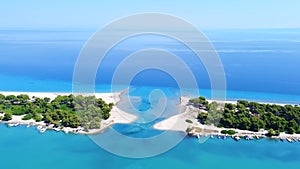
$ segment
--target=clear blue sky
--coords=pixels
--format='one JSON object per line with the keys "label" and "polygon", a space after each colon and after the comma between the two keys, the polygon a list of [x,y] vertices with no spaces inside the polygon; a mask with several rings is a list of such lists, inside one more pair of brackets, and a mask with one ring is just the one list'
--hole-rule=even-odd
{"label": "clear blue sky", "polygon": [[98,28],[111,21],[118,18],[137,13],[148,12],[160,12],[175,15],[185,19],[200,28],[212,28],[216,29],[229,28],[300,28],[300,1],[298,0],[207,0],[125,0],[109,0],[105,1],[99,0],[80,1],[70,0],[49,0],[45,1],[39,0],[2,0],[0,3],[0,27],[5,28],[30,28],[75,27]]}

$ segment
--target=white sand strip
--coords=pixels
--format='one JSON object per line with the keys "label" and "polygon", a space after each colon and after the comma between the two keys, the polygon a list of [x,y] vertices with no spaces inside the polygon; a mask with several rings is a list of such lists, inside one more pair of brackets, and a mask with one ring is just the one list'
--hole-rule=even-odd
{"label": "white sand strip", "polygon": [[[99,132],[113,124],[120,123],[130,123],[136,120],[137,116],[131,114],[121,110],[115,106],[114,106],[110,113],[111,114],[109,118],[109,119],[101,121],[101,128],[99,129],[91,130],[88,132],[81,131],[80,133],[83,134],[92,134],[99,133]],[[0,90],[0,93],[6,96],[9,95],[14,95],[16,96],[22,94],[26,94],[30,97],[32,98],[33,96],[41,98],[49,97],[52,100],[59,95],[69,95],[73,93],[61,93],[41,92],[1,92]],[[117,93],[95,93],[96,98],[101,98],[107,103],[113,103],[115,104],[120,101],[120,94],[125,91],[121,91]],[[43,122],[36,122],[33,120],[22,120],[24,116],[16,116],[14,115],[11,120],[6,123],[13,123],[28,124],[45,126],[46,124]],[[67,132],[71,132],[76,129],[67,128],[63,129]],[[0,114],[1,117],[4,114]]]}

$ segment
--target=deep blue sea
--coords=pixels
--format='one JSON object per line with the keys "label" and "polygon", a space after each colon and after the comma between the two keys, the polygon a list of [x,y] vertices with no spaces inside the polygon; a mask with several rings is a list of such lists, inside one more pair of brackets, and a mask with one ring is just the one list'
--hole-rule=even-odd
{"label": "deep blue sea", "polygon": [[[14,128],[9,128],[4,125],[0,125],[0,168],[22,168],[26,169],[39,168],[73,168],[119,168],[133,169],[146,168],[282,168],[298,168],[300,161],[300,144],[274,141],[265,139],[256,141],[244,141],[236,142],[230,139],[224,140],[210,139],[203,144],[199,144],[195,138],[186,138],[172,150],[158,156],[142,159],[133,159],[120,157],[111,154],[100,148],[87,136],[58,133],[49,131],[40,135],[35,129],[22,126]],[[245,99],[259,101],[284,102],[300,104],[300,29],[266,29],[244,30],[234,29],[236,30],[205,30],[204,32],[217,51],[221,59],[226,77],[228,100]],[[72,77],[75,64],[82,47],[95,30],[38,30],[0,30],[0,91],[23,91],[72,92]],[[178,41],[164,37],[153,35],[144,35],[130,38],[121,42],[110,51],[99,67],[95,83],[97,92],[110,92],[111,80],[114,71],[123,58],[135,51],[146,48],[159,48],[171,51],[182,58],[195,74],[200,89],[200,94],[210,98],[211,94],[209,78],[202,63],[195,59],[194,54]],[[143,112],[151,108],[148,103],[147,97],[153,89],[161,89],[170,100],[175,104],[178,99],[179,93],[176,81],[167,74],[156,70],[148,70],[139,73],[132,81],[129,95],[142,97],[141,101],[134,106]],[[144,124],[137,123],[126,125],[117,124],[112,127],[125,135],[133,137],[147,137],[160,133],[152,128],[153,122]],[[122,84],[117,84],[117,90],[127,87]],[[194,89],[185,89],[186,93]],[[126,110],[126,103],[122,105]]]}

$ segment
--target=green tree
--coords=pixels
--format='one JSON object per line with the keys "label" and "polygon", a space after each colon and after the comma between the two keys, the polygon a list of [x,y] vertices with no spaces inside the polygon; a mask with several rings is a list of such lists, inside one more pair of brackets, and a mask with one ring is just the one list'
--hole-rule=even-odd
{"label": "green tree", "polygon": [[2,118],[3,121],[7,121],[12,120],[12,114],[7,112],[4,114],[3,120]]}
{"label": "green tree", "polygon": [[8,95],[8,97],[7,95],[5,99],[12,102],[17,101],[18,101],[17,97],[13,95]]}
{"label": "green tree", "polygon": [[287,130],[288,134],[293,134],[297,131],[292,127],[288,127]]}
{"label": "green tree", "polygon": [[34,115],[33,118],[36,122],[39,122],[43,120],[43,118],[39,115]]}
{"label": "green tree", "polygon": [[199,119],[202,124],[206,124],[206,120],[208,115],[209,114],[201,112],[199,113],[198,114],[197,119]]}
{"label": "green tree", "polygon": [[244,106],[245,107],[249,107],[249,102],[245,100],[239,100],[238,99],[237,104],[240,104]]}
{"label": "green tree", "polygon": [[22,119],[23,120],[30,120],[33,116],[33,115],[29,113],[30,114],[26,114]]}
{"label": "green tree", "polygon": [[236,106],[234,104],[230,103],[225,103],[225,108],[227,108],[229,110],[235,110]]}
{"label": "green tree", "polygon": [[233,130],[229,130],[226,132],[230,135],[233,135],[237,133]]}
{"label": "green tree", "polygon": [[17,96],[18,99],[22,105],[25,105],[30,99],[31,98],[27,95],[25,94],[21,94]]}
{"label": "green tree", "polygon": [[270,128],[267,135],[270,137],[273,136],[278,136],[280,134],[278,130],[275,130],[271,128],[271,130]]}
{"label": "green tree", "polygon": [[2,94],[0,94],[0,104],[3,104],[5,101],[5,96]]}
{"label": "green tree", "polygon": [[91,121],[89,129],[95,129],[100,128],[100,123],[101,119],[98,117],[96,117]]}
{"label": "green tree", "polygon": [[51,99],[47,97],[45,97],[44,100],[44,102],[49,103]]}
{"label": "green tree", "polygon": [[257,132],[261,129],[259,128],[264,128],[264,125],[262,120],[261,120],[257,117],[253,117],[252,119],[251,117],[251,121],[250,130],[252,131]]}

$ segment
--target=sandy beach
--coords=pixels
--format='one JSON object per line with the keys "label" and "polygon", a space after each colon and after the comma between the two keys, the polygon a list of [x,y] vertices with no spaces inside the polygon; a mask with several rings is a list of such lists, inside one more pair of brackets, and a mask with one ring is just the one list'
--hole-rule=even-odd
{"label": "sandy beach", "polygon": [[[82,128],[75,128],[66,127],[62,129],[56,129],[57,131],[61,130],[67,133],[72,132],[72,133],[87,134],[96,134],[100,132],[104,129],[114,124],[119,123],[124,123],[122,124],[130,123],[136,120],[137,118],[136,116],[123,111],[118,108],[117,106],[113,106],[113,108],[110,113],[110,117],[106,120],[101,120],[101,128],[99,129],[94,129],[90,130],[87,132],[82,130]],[[55,99],[58,95],[69,95],[73,93],[64,93],[42,92],[1,92],[0,90],[0,93],[6,96],[9,95],[14,95],[27,94],[30,98],[35,97],[43,98],[47,97],[51,99],[51,100]],[[29,120],[22,120],[22,119],[25,115],[18,116],[14,115],[13,114],[12,119],[12,120],[5,122],[2,121],[2,123],[15,124],[19,124],[44,127],[48,129],[54,129],[51,125],[47,126],[44,122],[37,122],[33,119]],[[95,93],[93,94],[97,97],[95,98],[101,98],[107,103],[113,103],[116,105],[116,103],[120,101],[120,97],[119,97],[124,91],[123,89],[122,91],[115,93]],[[0,114],[1,117],[5,114]]]}
{"label": "sandy beach", "polygon": [[[210,126],[201,124],[197,119],[198,111],[203,111],[196,108],[189,104],[190,98],[186,97],[181,97],[180,99],[181,103],[176,106],[181,106],[182,112],[179,114],[166,119],[155,124],[153,127],[158,130],[168,130],[173,131],[186,132],[187,128],[191,128],[194,129],[187,134],[198,136],[216,135],[220,136],[225,135],[220,132],[223,130],[231,130],[228,128],[219,128],[215,126]],[[29,120],[21,120],[26,115],[17,116],[13,114],[12,120],[5,122],[2,121],[2,123],[7,123],[12,125],[17,124],[17,125],[21,124],[31,126],[38,126],[58,131],[62,131],[67,133],[90,134],[95,134],[100,133],[104,129],[112,125],[117,123],[121,123],[126,124],[131,123],[137,119],[136,116],[121,110],[117,106],[113,106],[113,108],[110,113],[110,117],[106,120],[101,120],[101,129],[92,129],[87,132],[82,129],[84,128],[75,128],[65,127],[61,129],[53,128],[53,125],[48,126],[43,122],[37,122],[33,119]],[[36,97],[43,98],[47,97],[52,100],[59,95],[69,95],[73,93],[62,93],[40,92],[0,92],[4,95],[15,95],[26,94],[30,97]],[[116,93],[95,93],[96,98],[101,98],[107,103],[113,103],[115,104],[120,101],[120,95],[127,90],[123,90]],[[265,137],[267,131],[262,130],[258,132],[254,132],[250,131],[231,128],[233,130],[237,133],[233,137],[242,137],[246,136],[257,137]],[[286,139],[287,138],[300,139],[300,134],[292,134],[280,133],[280,135],[272,138],[278,139],[282,138]],[[236,104],[236,101],[216,101],[223,103],[229,103]],[[279,102],[278,105],[286,105]],[[0,116],[4,116],[4,114],[0,112]],[[208,100],[208,102],[212,102],[215,100]],[[277,104],[277,103],[268,103],[271,104]]]}
{"label": "sandy beach", "polygon": [[[215,136],[229,136],[220,132],[223,130],[233,130],[237,133],[231,137],[238,139],[241,137],[259,138],[266,137],[267,131],[263,129],[257,132],[232,128],[221,128],[211,125],[204,125],[200,123],[197,119],[197,115],[200,110],[188,104],[190,99],[186,97],[181,97],[181,102],[180,106],[184,106],[185,108],[183,113],[173,116],[157,123],[153,127],[158,130],[168,130],[175,131],[186,132],[187,128],[193,129],[187,134],[198,137],[203,136],[207,137],[208,136],[214,137]],[[280,136],[274,136],[271,138],[277,139],[300,140],[300,134],[294,134],[280,133]],[[223,101],[220,103],[229,103],[236,104],[236,101]],[[281,103],[263,103],[268,104],[287,105]],[[209,104],[215,100],[208,100]]]}

